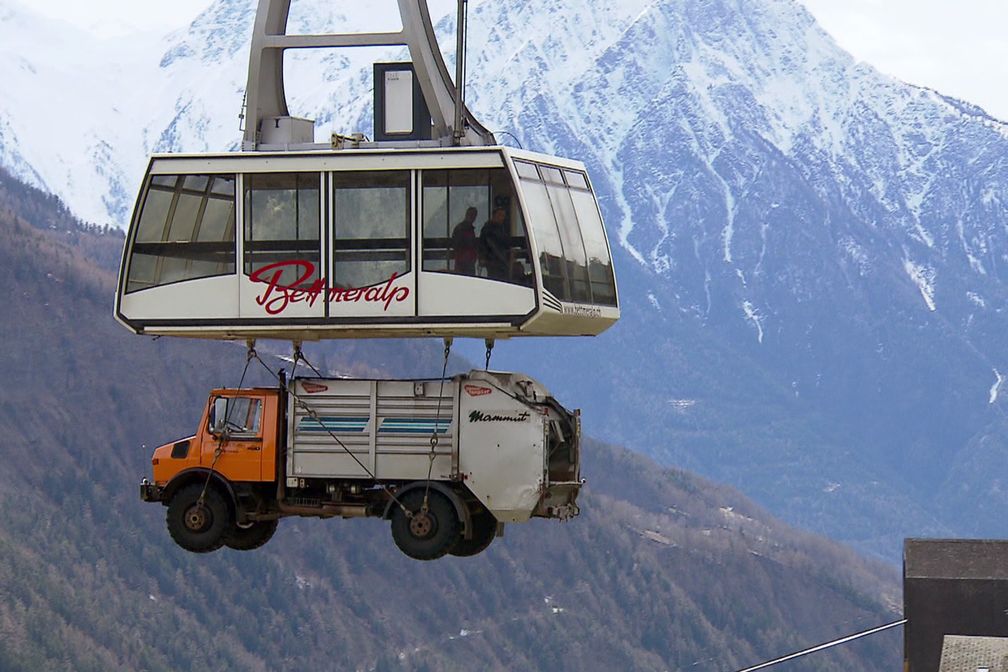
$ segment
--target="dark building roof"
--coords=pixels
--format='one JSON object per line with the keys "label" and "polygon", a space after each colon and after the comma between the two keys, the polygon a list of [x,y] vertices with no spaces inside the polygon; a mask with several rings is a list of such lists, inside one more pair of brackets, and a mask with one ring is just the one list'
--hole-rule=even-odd
{"label": "dark building roof", "polygon": [[[907,620],[904,632],[904,646],[908,672],[936,672],[942,663],[946,642],[953,642],[954,651],[964,655],[979,644],[949,640],[947,636],[962,636],[968,638],[1008,638],[1008,541],[972,540],[933,540],[911,539],[904,543],[904,616]],[[941,667],[941,671],[976,672],[985,668],[984,663],[972,668],[968,667]],[[992,659],[987,672],[1008,672],[993,665],[1002,661]]]}
{"label": "dark building roof", "polygon": [[906,578],[993,579],[1008,579],[1008,542],[992,540],[935,540],[909,539],[905,541],[904,554],[904,569]]}

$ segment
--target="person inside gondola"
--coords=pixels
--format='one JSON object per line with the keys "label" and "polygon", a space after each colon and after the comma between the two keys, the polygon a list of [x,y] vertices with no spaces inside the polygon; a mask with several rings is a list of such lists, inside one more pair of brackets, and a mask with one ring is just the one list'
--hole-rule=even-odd
{"label": "person inside gondola", "polygon": [[509,277],[510,263],[510,239],[506,226],[507,215],[504,207],[499,206],[494,208],[491,219],[484,224],[479,239],[479,248],[481,260],[487,271],[487,275],[490,279],[507,281]]}
{"label": "person inside gondola", "polygon": [[466,211],[465,218],[454,227],[451,237],[451,246],[454,273],[476,276],[476,262],[478,258],[478,240],[473,222],[477,218],[478,210],[474,207],[469,207]]}

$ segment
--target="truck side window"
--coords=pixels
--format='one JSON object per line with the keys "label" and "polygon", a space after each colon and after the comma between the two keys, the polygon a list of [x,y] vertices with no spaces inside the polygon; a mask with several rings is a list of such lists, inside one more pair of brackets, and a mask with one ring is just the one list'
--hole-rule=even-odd
{"label": "truck side window", "polygon": [[231,436],[259,436],[262,411],[262,399],[243,397],[232,398],[226,397],[217,397],[214,401],[210,414],[209,423],[209,429],[212,434],[217,435],[223,434],[227,429]]}

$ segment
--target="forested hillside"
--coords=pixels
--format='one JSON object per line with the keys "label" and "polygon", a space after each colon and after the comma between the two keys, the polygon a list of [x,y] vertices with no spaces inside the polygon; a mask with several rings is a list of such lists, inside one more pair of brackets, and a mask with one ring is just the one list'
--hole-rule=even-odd
{"label": "forested hillside", "polygon": [[[588,443],[581,517],[563,525],[540,521],[514,526],[481,557],[417,563],[397,553],[385,524],[375,521],[283,521],[278,537],[263,551],[192,556],[174,547],[163,527],[163,508],[139,502],[136,483],[148,473],[151,447],[190,432],[210,385],[236,385],[244,359],[241,346],[134,337],[112,320],[113,278],[108,270],[121,242],[120,234],[87,229],[71,221],[59,203],[0,175],[0,367],[6,375],[0,418],[0,670],[552,669],[727,670],[891,619],[899,604],[896,572],[836,545],[779,524],[735,491],[616,448]],[[326,367],[348,372],[436,373],[438,343],[338,344],[327,350]],[[899,636],[894,633],[778,669],[836,671],[897,669]]]}

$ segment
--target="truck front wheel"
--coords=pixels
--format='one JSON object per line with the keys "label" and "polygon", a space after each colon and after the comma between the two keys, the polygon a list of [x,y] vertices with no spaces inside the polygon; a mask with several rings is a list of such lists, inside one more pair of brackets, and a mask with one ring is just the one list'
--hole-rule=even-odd
{"label": "truck front wheel", "polygon": [[[432,560],[442,557],[450,552],[459,539],[461,524],[453,504],[440,492],[433,490],[429,491],[427,512],[423,512],[424,489],[418,488],[406,493],[399,498],[399,504],[393,504],[391,527],[393,539],[400,550],[409,557],[419,560]],[[403,511],[403,507],[409,512],[409,516]]]}
{"label": "truck front wheel", "polygon": [[185,550],[196,553],[205,553],[217,550],[224,544],[225,533],[234,525],[230,511],[224,499],[214,487],[207,487],[201,502],[200,497],[204,489],[203,485],[195,483],[184,487],[174,494],[169,502],[166,517],[167,528],[172,539]]}
{"label": "truck front wheel", "polygon": [[263,546],[273,537],[278,525],[278,520],[252,522],[244,526],[235,524],[225,536],[225,545],[231,549],[241,551],[248,551],[257,549]]}

